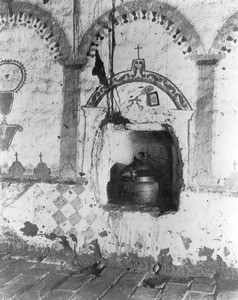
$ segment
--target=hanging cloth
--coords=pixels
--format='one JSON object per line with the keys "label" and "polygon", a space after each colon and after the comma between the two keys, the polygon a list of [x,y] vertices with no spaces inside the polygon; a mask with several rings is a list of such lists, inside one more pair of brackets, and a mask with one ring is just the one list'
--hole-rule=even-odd
{"label": "hanging cloth", "polygon": [[99,82],[103,85],[108,88],[109,86],[108,80],[106,76],[104,65],[104,64],[100,57],[98,50],[96,48],[95,59],[95,65],[92,71],[92,75],[97,76],[98,76],[99,80]]}

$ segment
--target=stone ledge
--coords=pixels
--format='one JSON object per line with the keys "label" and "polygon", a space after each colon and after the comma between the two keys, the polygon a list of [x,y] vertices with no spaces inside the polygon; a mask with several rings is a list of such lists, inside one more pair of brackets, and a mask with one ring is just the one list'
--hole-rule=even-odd
{"label": "stone ledge", "polygon": [[[155,206],[141,205],[129,204],[125,204],[119,205],[121,204],[115,204],[109,203],[105,205],[101,205],[101,209],[102,207],[105,211],[112,212],[122,213],[125,212],[133,212],[148,213],[153,217],[158,217],[163,214],[161,212],[160,208]],[[170,213],[175,213],[172,211]],[[169,212],[167,212],[165,213],[169,213]]]}
{"label": "stone ledge", "polygon": [[9,182],[24,183],[50,183],[54,184],[55,183],[59,183],[71,185],[82,184],[86,184],[86,180],[84,181],[83,182],[81,178],[77,179],[61,179],[57,177],[53,177],[49,179],[41,179],[35,178],[35,177],[30,175],[28,176],[23,176],[20,178],[11,177],[7,175],[2,175],[1,173],[0,178],[0,182]]}

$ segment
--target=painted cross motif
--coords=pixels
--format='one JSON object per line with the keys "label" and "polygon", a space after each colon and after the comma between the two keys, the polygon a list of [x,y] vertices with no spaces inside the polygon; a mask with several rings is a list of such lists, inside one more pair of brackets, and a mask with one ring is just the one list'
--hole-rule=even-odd
{"label": "painted cross motif", "polygon": [[15,154],[16,160],[17,162],[18,160],[18,155],[20,155],[16,152]]}
{"label": "painted cross motif", "polygon": [[140,59],[139,54],[139,50],[143,48],[139,46],[139,43],[136,48],[133,49],[137,50],[138,58],[139,59]]}

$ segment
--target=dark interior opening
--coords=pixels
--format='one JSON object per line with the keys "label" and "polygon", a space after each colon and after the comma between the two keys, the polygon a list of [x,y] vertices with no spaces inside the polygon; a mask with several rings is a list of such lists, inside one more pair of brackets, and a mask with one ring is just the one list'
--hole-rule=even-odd
{"label": "dark interior opening", "polygon": [[[110,180],[107,186],[107,190],[109,202],[123,205],[128,204],[152,206],[159,207],[162,212],[170,210],[177,210],[179,203],[179,195],[183,184],[182,173],[182,164],[180,152],[177,139],[170,131],[131,131],[130,136],[132,148],[128,153],[130,155],[129,164],[118,162],[113,165],[110,171]],[[126,156],[128,152],[124,149]]]}

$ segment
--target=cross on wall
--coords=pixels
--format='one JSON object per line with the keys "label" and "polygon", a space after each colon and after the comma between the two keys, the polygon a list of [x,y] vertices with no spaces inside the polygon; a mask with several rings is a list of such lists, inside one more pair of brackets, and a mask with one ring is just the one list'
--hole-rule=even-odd
{"label": "cross on wall", "polygon": [[18,157],[19,155],[16,151],[15,153],[16,161],[18,161]]}
{"label": "cross on wall", "polygon": [[143,48],[139,46],[139,43],[136,48],[133,49],[137,50],[138,59],[140,59],[139,54],[139,50]]}

